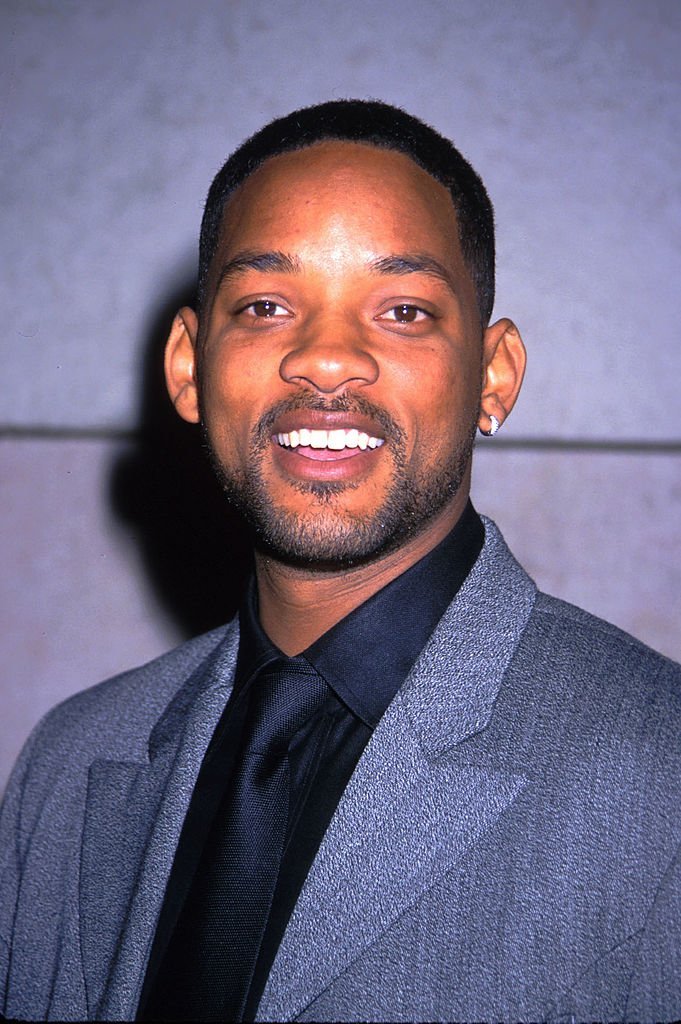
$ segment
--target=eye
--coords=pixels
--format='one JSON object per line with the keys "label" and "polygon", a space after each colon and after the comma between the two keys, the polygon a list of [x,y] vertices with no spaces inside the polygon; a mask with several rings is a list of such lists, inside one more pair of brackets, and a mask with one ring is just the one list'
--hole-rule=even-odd
{"label": "eye", "polygon": [[413,304],[405,303],[400,303],[379,316],[378,319],[390,320],[402,324],[409,324],[422,321],[432,317],[430,313]]}
{"label": "eye", "polygon": [[240,313],[246,313],[256,318],[273,318],[286,316],[290,315],[289,311],[283,306],[271,300],[261,299],[250,303],[238,311]]}

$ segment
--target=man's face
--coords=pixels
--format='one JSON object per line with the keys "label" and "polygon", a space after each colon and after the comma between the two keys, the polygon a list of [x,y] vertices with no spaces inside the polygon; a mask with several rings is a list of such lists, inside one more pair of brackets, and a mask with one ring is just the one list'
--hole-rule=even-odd
{"label": "man's face", "polygon": [[211,267],[211,297],[199,328],[199,388],[201,417],[215,464],[228,494],[254,526],[260,544],[283,561],[328,567],[355,564],[397,547],[413,536],[456,522],[467,497],[469,465],[481,387],[481,334],[473,286],[460,252],[455,212],[447,191],[405,155],[368,146],[332,142],[272,158],[246,180],[227,205],[218,251]]}

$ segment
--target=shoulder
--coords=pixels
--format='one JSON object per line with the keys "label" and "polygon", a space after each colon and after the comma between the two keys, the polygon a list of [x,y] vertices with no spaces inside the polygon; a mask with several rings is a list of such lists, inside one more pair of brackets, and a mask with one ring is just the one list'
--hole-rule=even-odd
{"label": "shoulder", "polygon": [[658,836],[667,858],[681,838],[677,799],[681,780],[681,748],[677,740],[681,729],[681,667],[618,628],[567,603],[539,592],[507,675],[501,702],[505,721],[515,718],[519,744],[537,778],[556,782],[556,804],[568,804],[571,791],[580,806],[600,808],[608,821],[616,817],[628,823],[628,829]]}
{"label": "shoulder", "polygon": [[486,541],[480,561],[477,590],[492,587],[494,599],[477,618],[479,633],[492,632],[494,642],[512,633],[508,622],[519,619],[498,700],[498,710],[527,726],[528,734],[557,749],[567,742],[575,758],[606,755],[612,759],[644,757],[653,752],[655,762],[679,763],[678,733],[681,728],[681,666],[617,627],[569,603],[539,591],[512,556],[494,524],[485,519]]}
{"label": "shoulder", "polygon": [[[142,725],[155,720],[182,685],[217,648],[226,637],[230,626],[224,626],[188,641],[145,664],[115,676],[77,694],[58,705],[47,715],[42,724],[43,731],[98,724],[103,720],[123,730],[129,725]],[[123,718],[111,720],[111,714],[118,710],[127,712]]]}
{"label": "shoulder", "polygon": [[184,685],[235,631],[235,622],[188,641],[146,664],[120,674],[72,696],[49,711],[34,729],[25,746],[15,767],[10,787],[28,774],[46,777],[64,771],[65,767],[74,768],[79,762],[88,763],[94,758],[146,757],[150,732]]}
{"label": "shoulder", "polygon": [[[551,670],[560,675],[569,675],[577,684],[584,683],[596,675],[602,688],[615,684],[620,691],[634,684],[648,700],[654,690],[662,688],[670,699],[681,699],[681,666],[612,624],[569,603],[539,591],[524,637],[525,644],[532,647],[535,658],[540,656]],[[644,691],[640,689],[642,680],[646,681],[647,687]]]}
{"label": "shoulder", "polygon": [[596,674],[601,684],[613,678],[621,686],[632,680],[656,680],[678,696],[681,679],[681,666],[657,652],[613,624],[567,602],[539,591],[505,545],[502,535],[493,522],[483,517],[486,534],[485,544],[479,563],[481,580],[476,585],[494,584],[496,605],[501,605],[505,598],[515,606],[523,602],[528,612],[517,653],[533,662],[537,671],[551,671],[570,678],[579,685]]}

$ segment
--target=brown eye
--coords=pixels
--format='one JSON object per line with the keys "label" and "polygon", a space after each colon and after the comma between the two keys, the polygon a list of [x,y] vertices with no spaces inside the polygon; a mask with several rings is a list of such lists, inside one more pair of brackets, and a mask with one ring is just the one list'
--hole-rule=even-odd
{"label": "brown eye", "polygon": [[416,306],[405,304],[395,307],[395,319],[403,323],[410,323],[415,321],[420,311]]}
{"label": "brown eye", "polygon": [[272,317],[277,315],[277,310],[280,308],[277,303],[269,300],[260,300],[251,304],[250,308],[251,308],[255,316],[260,317]]}
{"label": "brown eye", "polygon": [[402,324],[409,324],[421,321],[427,318],[430,314],[414,304],[406,303],[401,303],[396,306],[391,308],[383,315],[382,319],[390,320]]}
{"label": "brown eye", "polygon": [[291,317],[291,311],[281,304],[271,299],[258,299],[236,309],[235,315],[241,318],[243,322],[256,326],[256,321],[273,320],[277,320],[281,321]]}

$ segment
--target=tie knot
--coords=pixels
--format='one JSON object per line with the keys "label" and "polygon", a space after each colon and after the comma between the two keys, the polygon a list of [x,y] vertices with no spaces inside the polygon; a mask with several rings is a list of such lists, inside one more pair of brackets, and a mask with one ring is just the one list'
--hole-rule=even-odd
{"label": "tie knot", "polygon": [[323,704],[329,691],[324,680],[304,658],[299,656],[292,658],[281,658],[267,665],[252,682],[248,713],[245,726],[248,748],[251,752],[270,752],[277,748],[285,748],[298,730]]}

